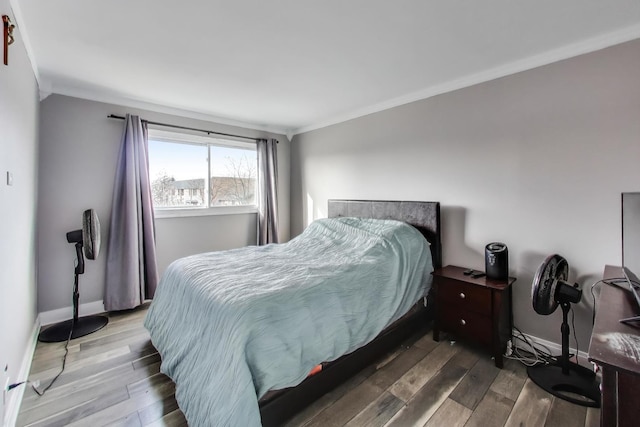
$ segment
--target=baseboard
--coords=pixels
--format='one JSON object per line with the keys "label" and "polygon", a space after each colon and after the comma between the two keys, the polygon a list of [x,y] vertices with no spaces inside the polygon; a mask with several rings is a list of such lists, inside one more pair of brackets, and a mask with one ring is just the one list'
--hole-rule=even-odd
{"label": "baseboard", "polygon": [[[41,327],[40,318],[38,315],[35,322],[26,348],[18,375],[15,381],[17,383],[27,381],[30,371],[36,347],[38,335]],[[5,409],[5,425],[12,427],[16,425],[17,420],[26,385],[26,384],[17,387],[9,393],[8,402]]]}
{"label": "baseboard", "polygon": [[[44,326],[63,321],[71,319],[73,316],[73,307],[69,306],[64,308],[39,313],[41,325]],[[84,316],[102,313],[105,312],[103,300],[80,304],[78,310],[80,316]]]}
{"label": "baseboard", "polygon": [[[532,342],[539,345],[544,348],[545,346],[554,356],[561,355],[562,351],[562,347],[560,344],[527,334],[522,334]],[[588,354],[584,351],[580,350],[578,353],[578,363],[583,366],[590,368],[592,367],[590,362],[588,360]],[[520,340],[517,340],[517,347],[525,351],[531,351],[530,346]],[[569,352],[574,355],[577,349],[570,347]],[[514,331],[514,335],[519,335],[520,332]]]}
{"label": "baseboard", "polygon": [[[67,307],[55,310],[40,313],[37,317],[32,330],[23,358],[18,376],[15,381],[16,383],[20,382],[27,381],[36,347],[38,337],[41,327],[47,325],[70,319],[73,317],[73,307]],[[9,395],[8,401],[5,410],[5,425],[12,427],[16,425],[19,411],[27,384],[15,388]],[[97,301],[79,305],[79,315],[84,316],[105,312],[103,301]]]}

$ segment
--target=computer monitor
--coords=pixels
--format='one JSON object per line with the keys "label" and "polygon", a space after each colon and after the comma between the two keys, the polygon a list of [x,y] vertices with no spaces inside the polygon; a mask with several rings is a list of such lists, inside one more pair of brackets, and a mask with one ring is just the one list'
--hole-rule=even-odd
{"label": "computer monitor", "polygon": [[[630,270],[626,267],[623,267],[623,273],[629,289],[633,295],[637,306],[638,310],[640,310],[640,279]],[[640,315],[620,320],[621,323],[631,324],[636,325],[640,323]]]}
{"label": "computer monitor", "polygon": [[640,192],[627,192],[622,194],[622,204],[621,208],[622,218],[622,265],[639,274],[640,274]]}

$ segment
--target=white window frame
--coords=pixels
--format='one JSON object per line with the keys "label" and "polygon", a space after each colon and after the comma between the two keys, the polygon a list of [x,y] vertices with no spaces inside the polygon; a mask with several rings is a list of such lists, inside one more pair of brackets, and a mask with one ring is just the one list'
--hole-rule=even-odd
{"label": "white window frame", "polygon": [[[235,148],[239,148],[252,151],[258,151],[255,142],[250,142],[239,140],[234,140],[233,137],[225,137],[225,139],[193,134],[187,131],[181,132],[168,131],[163,129],[159,129],[149,126],[148,133],[148,139],[156,141],[174,143],[181,143],[193,145],[202,145],[208,148],[207,175],[210,175],[211,170],[210,165],[211,159],[209,146],[214,146]],[[155,218],[193,217],[199,216],[253,214],[258,213],[258,208],[255,203],[254,205],[236,206],[208,206],[195,208],[175,207],[154,207],[154,214]],[[210,202],[209,198],[210,184],[210,176],[205,176],[205,197],[207,201],[207,206]]]}

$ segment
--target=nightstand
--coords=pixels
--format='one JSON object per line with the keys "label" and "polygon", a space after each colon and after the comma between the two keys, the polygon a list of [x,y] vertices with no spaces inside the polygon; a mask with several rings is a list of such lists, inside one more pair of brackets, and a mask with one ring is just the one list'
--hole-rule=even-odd
{"label": "nightstand", "polygon": [[503,368],[503,354],[512,332],[512,285],[516,279],[511,277],[503,281],[488,280],[485,276],[476,279],[463,274],[466,268],[454,266],[447,266],[433,272],[433,284],[435,292],[435,305],[436,315],[433,332],[433,340],[439,341],[440,331],[445,331],[460,339],[476,343],[488,349],[494,358],[496,367]]}

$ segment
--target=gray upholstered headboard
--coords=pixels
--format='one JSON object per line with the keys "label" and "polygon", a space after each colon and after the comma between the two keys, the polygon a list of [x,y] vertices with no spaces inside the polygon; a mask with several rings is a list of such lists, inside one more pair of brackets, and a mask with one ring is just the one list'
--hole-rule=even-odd
{"label": "gray upholstered headboard", "polygon": [[328,217],[346,217],[344,216],[380,219],[390,219],[403,221],[413,226],[421,232],[430,243],[434,268],[442,267],[441,229],[440,220],[440,202],[387,201],[338,200],[332,199],[328,201]]}

